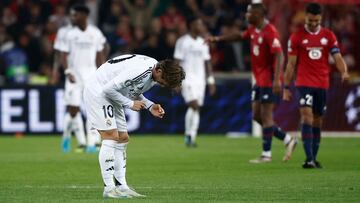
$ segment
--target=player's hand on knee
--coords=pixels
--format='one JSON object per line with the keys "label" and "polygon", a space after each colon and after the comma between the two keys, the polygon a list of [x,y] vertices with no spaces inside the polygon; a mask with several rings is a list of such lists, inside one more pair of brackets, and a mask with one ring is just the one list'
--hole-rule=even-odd
{"label": "player's hand on knee", "polygon": [[165,112],[164,110],[161,106],[160,104],[155,104],[151,107],[150,111],[154,117],[161,118],[163,118],[164,114],[165,116]]}
{"label": "player's hand on knee", "polygon": [[283,100],[288,101],[290,101],[292,96],[291,91],[288,89],[284,89],[283,96]]}
{"label": "player's hand on knee", "polygon": [[146,106],[144,102],[142,101],[135,100],[134,103],[133,107],[130,108],[135,111],[140,111],[140,110],[145,108]]}

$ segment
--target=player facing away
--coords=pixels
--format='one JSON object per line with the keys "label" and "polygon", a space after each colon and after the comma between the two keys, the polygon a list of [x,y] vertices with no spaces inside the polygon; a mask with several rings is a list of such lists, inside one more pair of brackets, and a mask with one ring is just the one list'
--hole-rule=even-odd
{"label": "player facing away", "polygon": [[262,147],[263,151],[260,157],[249,162],[252,163],[262,163],[271,162],[272,158],[271,150],[272,140],[273,136],[283,141],[286,148],[283,160],[286,161],[290,160],[293,151],[297,143],[297,139],[284,132],[276,125],[273,119],[273,111],[275,104],[280,100],[279,96],[281,93],[281,75],[283,63],[283,51],[279,39],[279,35],[276,29],[265,17],[265,9],[263,5],[256,3],[248,6],[248,10],[246,16],[250,25],[245,32],[239,32],[226,35],[206,38],[208,42],[216,42],[240,40],[250,40],[252,73],[255,77],[256,83],[253,88],[252,95],[252,103],[253,119],[259,123],[262,127]]}
{"label": "player facing away", "polygon": [[182,68],[176,61],[170,60],[158,61],[147,56],[135,55],[125,55],[119,56],[108,61],[99,68],[86,85],[84,92],[84,100],[86,109],[88,113],[88,118],[92,126],[101,133],[102,143],[99,155],[99,162],[103,181],[105,186],[103,196],[111,198],[124,198],[139,197],[143,196],[134,191],[128,187],[125,176],[126,172],[126,150],[129,138],[124,110],[124,108],[129,108],[135,111],[146,109],[156,118],[162,118],[165,112],[161,105],[155,104],[142,94],[156,84],[172,89],[180,88],[182,81],[186,76]]}
{"label": "player facing away", "polygon": [[200,36],[203,33],[204,27],[203,21],[198,17],[188,17],[188,23],[189,33],[179,38],[176,43],[174,54],[174,58],[179,61],[186,74],[186,78],[183,82],[182,87],[182,95],[188,107],[185,117],[185,145],[189,147],[196,147],[196,139],[200,122],[200,109],[204,102],[206,83],[208,86],[210,95],[215,94],[215,80],[212,74],[212,68],[210,58],[209,46],[204,43],[204,39]]}
{"label": "player facing away", "polygon": [[82,97],[84,84],[92,73],[105,61],[104,52],[103,52],[106,39],[98,28],[88,23],[87,20],[89,13],[89,9],[83,5],[75,5],[70,11],[72,27],[68,28],[65,34],[60,47],[60,53],[61,63],[65,70],[66,79],[65,84],[65,102],[67,109],[64,120],[64,128],[62,144],[64,153],[70,150],[70,135],[73,130],[79,145],[77,149],[78,152],[83,152],[87,144],[87,151],[92,152],[96,151],[95,144],[98,135],[96,131],[88,129],[88,142],[86,143],[83,120],[80,111],[80,106],[82,102]]}
{"label": "player facing away", "polygon": [[295,86],[300,95],[300,100],[301,130],[303,145],[306,157],[303,168],[321,168],[321,164],[317,160],[317,156],[320,144],[321,130],[323,115],[326,109],[326,92],[329,86],[329,74],[330,70],[328,57],[331,53],[337,68],[341,74],[343,80],[348,80],[349,76],[347,71],[347,67],[341,55],[336,37],[333,32],[328,29],[321,26],[322,14],[322,7],[316,3],[311,3],[306,6],[305,24],[304,28],[296,32],[291,35],[288,44],[288,61],[284,77],[284,90],[283,99],[287,101],[291,100],[291,93],[289,87],[294,75],[295,67],[297,67]]}

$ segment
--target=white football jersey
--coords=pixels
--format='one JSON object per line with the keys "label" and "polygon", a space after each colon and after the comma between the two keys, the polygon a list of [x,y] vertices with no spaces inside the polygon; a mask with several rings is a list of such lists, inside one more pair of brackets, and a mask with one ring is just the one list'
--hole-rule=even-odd
{"label": "white football jersey", "polygon": [[84,31],[75,26],[73,27],[67,32],[65,37],[63,51],[68,53],[68,67],[75,75],[78,78],[82,81],[86,81],[86,79],[97,69],[96,62],[96,56],[97,52],[102,51],[104,47],[106,40],[104,36],[100,30],[96,27],[90,24],[89,23]]}
{"label": "white football jersey", "polygon": [[55,50],[60,51],[64,51],[65,37],[67,32],[72,28],[71,24],[68,24],[68,25],[60,27],[57,32],[53,47],[54,47]]}
{"label": "white football jersey", "polygon": [[176,43],[174,54],[174,58],[180,60],[180,64],[184,69],[186,76],[184,82],[201,83],[206,83],[206,78],[205,61],[210,60],[210,56],[209,47],[204,41],[203,37],[197,37],[195,40],[190,34],[186,34],[178,39]]}
{"label": "white football jersey", "polygon": [[141,55],[129,54],[127,55],[122,55],[109,60],[98,68],[89,81],[88,86],[92,87],[92,89],[100,95],[102,92],[105,86],[112,87],[119,92],[124,96],[132,100],[138,99],[140,95],[148,90],[157,83],[152,79],[152,71],[158,61],[153,58],[147,56]]}

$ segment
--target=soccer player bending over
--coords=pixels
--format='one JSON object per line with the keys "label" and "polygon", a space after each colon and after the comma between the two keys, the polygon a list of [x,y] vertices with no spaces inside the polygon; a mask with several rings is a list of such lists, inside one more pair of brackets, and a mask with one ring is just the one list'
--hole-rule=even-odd
{"label": "soccer player bending over", "polygon": [[128,187],[125,176],[126,170],[126,149],[129,139],[126,122],[124,108],[129,108],[135,111],[146,109],[155,117],[160,118],[164,116],[165,112],[160,104],[156,104],[144,97],[143,93],[156,84],[172,89],[180,88],[182,82],[185,77],[185,74],[182,68],[177,62],[170,60],[158,61],[147,56],[146,55],[125,55],[119,56],[108,61],[99,67],[85,86],[84,95],[85,106],[88,114],[88,118],[93,128],[97,129],[101,135],[102,143],[99,155],[99,162],[103,181],[105,186],[103,196],[111,198],[121,198],[142,197],[143,195],[139,194]]}
{"label": "soccer player bending over", "polygon": [[279,96],[281,93],[281,75],[283,63],[283,51],[279,39],[279,35],[274,25],[271,24],[265,17],[265,9],[263,5],[258,3],[249,5],[246,16],[250,25],[245,32],[239,32],[221,36],[211,37],[205,39],[209,42],[234,41],[237,40],[250,40],[251,50],[251,61],[252,71],[256,81],[255,85],[252,92],[252,103],[253,119],[259,123],[262,127],[263,136],[262,139],[263,143],[262,145],[263,151],[260,157],[256,159],[250,160],[250,163],[262,163],[271,162],[272,158],[271,150],[272,138],[274,136],[283,141],[286,148],[284,159],[282,160],[287,161],[290,159],[297,142],[295,138],[284,132],[276,125],[273,119],[273,110],[276,103],[280,100]]}
{"label": "soccer player bending over", "polygon": [[295,66],[297,68],[295,85],[300,95],[300,101],[299,99],[301,119],[301,132],[306,159],[303,164],[303,168],[321,168],[321,164],[317,160],[317,156],[320,144],[321,130],[323,115],[326,109],[326,92],[329,86],[329,74],[330,70],[328,57],[330,53],[335,61],[336,68],[340,71],[343,80],[348,80],[349,76],[347,71],[347,67],[340,53],[336,37],[332,31],[320,25],[322,18],[322,9],[320,5],[316,3],[311,3],[306,6],[305,27],[291,35],[288,44],[288,61],[285,73],[284,83],[285,87],[283,99],[287,101],[291,100],[291,94],[289,87],[295,71]]}

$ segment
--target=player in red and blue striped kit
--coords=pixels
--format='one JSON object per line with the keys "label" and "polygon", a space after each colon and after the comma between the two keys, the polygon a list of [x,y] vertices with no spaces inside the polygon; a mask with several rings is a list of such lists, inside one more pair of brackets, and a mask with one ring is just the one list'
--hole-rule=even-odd
{"label": "player in red and blue striped kit", "polygon": [[300,100],[299,100],[302,125],[301,130],[304,150],[306,155],[306,159],[302,168],[321,168],[321,164],[317,160],[317,156],[320,144],[321,130],[323,115],[326,109],[326,92],[329,86],[329,75],[330,69],[328,56],[332,54],[336,67],[341,74],[343,80],[347,80],[349,76],[347,71],[347,67],[341,55],[336,37],[332,31],[320,25],[322,17],[322,7],[316,3],[311,3],[306,6],[306,11],[305,24],[304,28],[296,32],[291,35],[288,44],[288,61],[285,73],[284,82],[284,90],[283,99],[287,101],[291,100],[291,94],[289,87],[295,71],[295,66],[297,68],[295,85],[300,95]]}
{"label": "player in red and blue striped kit", "polygon": [[245,32],[238,32],[225,35],[207,38],[206,41],[211,42],[231,41],[240,40],[250,40],[251,58],[251,62],[252,72],[255,78],[256,82],[252,92],[252,101],[253,119],[259,123],[262,126],[263,134],[262,138],[263,142],[262,146],[263,150],[261,156],[256,159],[250,160],[251,163],[262,163],[271,162],[272,158],[271,152],[272,138],[274,136],[283,141],[286,147],[286,151],[283,160],[288,161],[291,157],[293,151],[296,145],[296,139],[283,131],[277,126],[273,119],[273,112],[275,105],[279,100],[279,96],[281,93],[281,75],[283,63],[283,51],[279,39],[279,34],[274,25],[268,22],[265,15],[265,9],[263,5],[258,3],[249,5],[246,16],[250,25]]}

